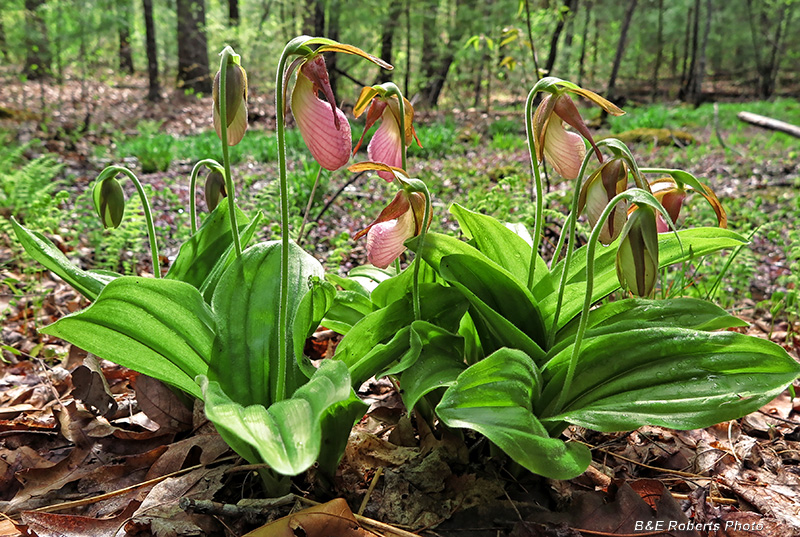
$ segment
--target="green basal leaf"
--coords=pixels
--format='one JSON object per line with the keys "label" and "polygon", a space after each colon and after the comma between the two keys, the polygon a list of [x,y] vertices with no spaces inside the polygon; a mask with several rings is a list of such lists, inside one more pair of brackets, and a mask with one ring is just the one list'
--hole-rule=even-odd
{"label": "green basal leaf", "polygon": [[589,465],[591,458],[589,450],[581,444],[565,443],[557,438],[551,438],[543,426],[532,412],[531,403],[539,377],[533,361],[521,351],[514,349],[501,349],[461,373],[454,384],[448,388],[436,409],[436,413],[445,424],[451,427],[472,429],[482,434],[508,454],[512,459],[532,472],[554,479],[568,479],[581,474]]}
{"label": "green basal leaf", "polygon": [[215,327],[211,311],[196,288],[186,283],[172,280],[122,276],[109,283],[90,307],[65,317],[40,331],[63,339],[93,354],[157,379],[199,397],[201,393],[194,381],[195,376],[207,373]]}
{"label": "green basal leaf", "polygon": [[72,263],[67,258],[52,242],[39,232],[29,230],[20,224],[12,217],[11,222],[18,240],[29,256],[60,277],[86,298],[94,301],[106,285],[112,280],[120,275],[112,272],[84,271]]}
{"label": "green basal leaf", "polygon": [[[509,272],[520,285],[527,286],[531,252],[531,246],[523,238],[503,224],[490,216],[471,211],[457,204],[452,204],[449,210],[458,220],[461,230],[468,239],[474,239],[479,250],[493,261]],[[534,285],[549,273],[548,267],[542,258],[537,254]]]}
{"label": "green basal leaf", "polygon": [[332,360],[326,360],[307,383],[296,390],[290,398],[274,403],[267,408],[259,404],[243,405],[233,400],[221,389],[220,385],[204,376],[197,378],[205,398],[205,412],[227,443],[251,463],[265,462],[275,471],[285,475],[296,475],[308,469],[319,457],[322,440],[322,430],[321,421],[329,408],[349,400],[352,394],[349,375],[345,364]]}
{"label": "green basal leaf", "polygon": [[351,388],[349,398],[344,401],[336,403],[327,408],[321,420],[322,437],[320,453],[317,459],[319,471],[330,478],[334,476],[346,448],[352,428],[365,414],[369,406],[361,400]]}
{"label": "green basal leaf", "polygon": [[[221,389],[233,399],[245,406],[276,401],[277,382],[285,382],[285,393],[291,393],[306,381],[306,377],[300,370],[296,360],[290,358],[285,366],[286,379],[278,379],[279,345],[286,344],[286,357],[294,357],[294,337],[305,338],[305,333],[295,335],[290,324],[285,343],[279,341],[278,311],[280,302],[281,244],[276,241],[253,245],[229,266],[217,285],[212,301],[212,307],[218,328],[212,351],[208,376],[210,380],[219,382]],[[294,319],[302,298],[308,291],[311,277],[323,278],[323,270],[318,261],[291,241],[288,253],[288,320]]]}
{"label": "green basal leaf", "polygon": [[[186,282],[199,289],[219,259],[232,243],[232,238],[228,204],[222,203],[206,218],[197,232],[181,245],[179,252],[164,278],[179,280]],[[240,232],[246,228],[249,220],[245,214],[237,208],[236,212],[237,220]]]}
{"label": "green basal leaf", "polygon": [[407,409],[412,409],[423,396],[437,389],[447,387],[453,384],[458,376],[467,366],[463,361],[464,349],[464,339],[460,336],[448,332],[434,325],[421,321],[417,321],[411,326],[420,339],[420,350],[417,361],[402,369],[402,398]]}
{"label": "green basal leaf", "polygon": [[[744,326],[748,324],[713,303],[699,299],[687,297],[661,300],[652,300],[637,298],[632,298],[611,302],[590,311],[585,338],[593,337],[608,333],[656,326],[686,328],[707,331],[711,331]],[[554,356],[574,340],[577,331],[579,318],[577,317],[557,334],[554,347],[548,350],[548,355]]]}
{"label": "green basal leaf", "polygon": [[[383,370],[402,357],[410,347],[408,331],[414,319],[410,296],[404,296],[389,305],[367,315],[353,327],[338,345],[334,358],[343,361],[348,367],[355,386],[359,386],[377,372]],[[456,289],[445,287],[439,284],[420,284],[421,319],[455,333],[468,305],[462,294]]]}
{"label": "green basal leaf", "polygon": [[370,290],[365,287],[360,281],[352,278],[339,276],[338,274],[326,273],[325,277],[329,282],[342,288],[343,290],[357,293],[369,298],[370,294]]}
{"label": "green basal leaf", "polygon": [[[683,249],[680,245],[674,233],[659,234],[659,267],[665,267],[676,263],[698,258],[723,249],[734,248],[747,242],[745,238],[730,230],[708,227],[686,229],[678,232]],[[559,318],[558,328],[563,327],[582,310],[584,300],[585,286],[586,246],[576,249],[570,268],[568,282],[564,294],[564,300]],[[595,263],[594,284],[592,302],[597,301],[619,288],[619,284],[615,268],[615,263],[618,240],[608,246],[598,248]],[[546,277],[534,288],[533,293],[543,317],[546,326],[551,327],[557,299],[556,293],[549,290]],[[563,264],[563,260],[551,272],[551,277],[559,279]]]}
{"label": "green basal leaf", "polygon": [[[379,308],[387,306],[407,294],[412,293],[414,267],[411,265],[395,276],[381,282],[372,292],[370,296],[371,301]],[[441,280],[431,266],[426,263],[421,263],[419,270],[418,279],[419,283],[433,283]]]}
{"label": "green basal leaf", "polygon": [[519,283],[505,271],[498,269],[496,264],[472,256],[461,254],[446,255],[440,260],[439,271],[443,278],[452,285],[459,284],[467,289],[490,308],[501,315],[542,347],[546,339],[545,328],[541,316],[532,296],[525,286]]}
{"label": "green basal leaf", "polygon": [[355,291],[342,290],[337,292],[330,308],[321,322],[322,325],[343,335],[347,334],[351,328],[365,316],[374,311],[374,306],[371,300],[366,296]]}
{"label": "green basal leaf", "polygon": [[363,287],[371,292],[378,284],[396,275],[393,266],[386,269],[381,269],[368,264],[352,268],[347,277],[361,284]]}
{"label": "green basal leaf", "polygon": [[572,348],[568,347],[552,359],[543,370],[545,388],[536,406],[543,421],[573,423],[601,431],[631,430],[646,424],[681,429],[701,428],[753,412],[771,400],[800,374],[800,365],[780,347],[768,341],[731,332],[711,333],[674,327],[657,327],[607,334],[585,341],[579,355],[575,376],[563,410],[554,415],[552,408],[562,386]]}
{"label": "green basal leaf", "polygon": [[310,289],[302,298],[295,314],[292,325],[295,336],[293,340],[294,348],[294,355],[301,370],[309,378],[315,373],[316,369],[308,357],[304,355],[305,342],[320,325],[321,320],[329,310],[334,301],[336,294],[336,289],[329,283],[312,276],[309,280]]}

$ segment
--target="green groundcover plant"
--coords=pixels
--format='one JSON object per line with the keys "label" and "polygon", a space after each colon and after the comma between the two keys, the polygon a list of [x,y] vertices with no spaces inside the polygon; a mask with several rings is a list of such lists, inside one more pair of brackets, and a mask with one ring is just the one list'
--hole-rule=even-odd
{"label": "green groundcover plant", "polygon": [[[192,234],[162,278],[149,204],[138,178],[129,169],[113,166],[102,171],[94,185],[95,208],[106,227],[117,227],[123,218],[124,196],[117,177],[124,176],[136,184],[147,220],[155,278],[83,270],[71,263],[45,236],[14,222],[15,234],[30,256],[59,275],[94,303],[42,329],[102,357],[156,378],[204,402],[206,415],[233,449],[250,463],[263,463],[262,479],[268,492],[276,495],[287,488],[289,479],[317,463],[322,476],[334,473],[353,425],[367,409],[353,390],[373,376],[390,376],[401,388],[405,406],[436,427],[471,429],[483,435],[525,469],[558,480],[580,475],[590,463],[590,450],[561,436],[570,423],[602,431],[623,431],[650,424],[682,429],[699,428],[746,415],[771,400],[799,375],[800,367],[782,348],[770,342],[725,330],[745,323],[709,302],[692,298],[652,299],[659,272],[674,264],[746,243],[743,237],[725,229],[726,216],[714,193],[689,173],[670,169],[640,169],[625,144],[611,138],[595,144],[571,97],[586,97],[612,114],[624,113],[597,94],[553,77],[540,80],[528,95],[525,117],[536,198],[534,231],[455,205],[450,208],[466,240],[430,231],[431,201],[427,186],[408,172],[407,148],[416,139],[413,108],[392,82],[363,89],[354,109],[355,116],[366,113],[366,129],[380,122],[368,146],[369,161],[349,166],[352,172],[371,170],[399,187],[397,195],[365,231],[370,265],[354,269],[347,278],[325,273],[319,262],[289,238],[284,113],[288,100],[305,144],[322,169],[336,170],[349,164],[353,150],[348,117],[335,105],[322,52],[354,54],[388,69],[392,67],[354,47],[327,39],[301,36],[288,43],[279,60],[276,78],[277,131],[282,224],[281,240],[249,245],[262,217],[249,218],[237,208],[229,152],[247,130],[247,77],[239,56],[226,46],[214,86],[213,121],[222,146],[222,164],[208,158],[197,163],[191,175],[191,192],[205,167],[208,213],[199,229],[193,200],[190,207]],[[574,181],[572,208],[549,265],[540,255],[544,206],[540,167],[545,160],[565,179]],[[714,207],[720,226],[677,230],[674,223],[690,190],[699,194]],[[321,324],[345,334],[334,355],[316,367],[303,353],[304,341]],[[576,249],[575,224],[582,213],[593,228],[587,245]],[[397,260],[407,247],[417,254],[404,271]],[[622,288],[630,298],[601,303],[603,298]],[[543,96],[534,112],[534,96]]]}

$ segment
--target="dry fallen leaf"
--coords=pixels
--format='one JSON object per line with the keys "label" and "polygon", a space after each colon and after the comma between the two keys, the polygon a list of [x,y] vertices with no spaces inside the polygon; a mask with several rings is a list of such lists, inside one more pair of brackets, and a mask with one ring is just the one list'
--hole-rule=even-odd
{"label": "dry fallen leaf", "polygon": [[345,500],[341,498],[337,498],[326,503],[308,508],[277,520],[248,533],[243,537],[295,537],[299,535],[305,535],[305,537],[371,537],[373,534],[361,528]]}

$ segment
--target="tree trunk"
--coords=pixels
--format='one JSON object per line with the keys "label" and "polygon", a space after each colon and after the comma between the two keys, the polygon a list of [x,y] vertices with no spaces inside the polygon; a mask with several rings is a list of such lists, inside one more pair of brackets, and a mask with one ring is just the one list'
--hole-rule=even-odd
{"label": "tree trunk", "polygon": [[588,31],[590,24],[591,11],[592,7],[592,2],[590,1],[586,3],[586,5],[583,31],[582,33],[581,48],[579,60],[579,67],[577,84],[582,87],[583,81],[585,74],[585,61],[588,38]]}
{"label": "tree trunk", "polygon": [[39,79],[49,76],[51,71],[51,55],[46,24],[39,10],[46,0],[25,0],[24,5],[26,12],[26,24],[25,43],[26,55],[23,73],[30,79]]}
{"label": "tree trunk", "polygon": [[[401,15],[403,6],[402,0],[391,0],[388,12],[387,20],[382,29],[381,38],[380,58],[390,64],[393,62],[393,49],[395,30]],[[381,69],[374,83],[379,84],[392,80],[392,71]]]}
{"label": "tree trunk", "polygon": [[620,67],[626,44],[627,35],[638,0],[630,0],[624,16],[612,69],[606,92],[606,98],[613,102],[616,97],[615,86],[618,73]]}
{"label": "tree trunk", "polygon": [[[318,35],[325,35],[331,39],[337,41],[340,39],[340,14],[341,0],[329,0],[329,15],[328,30],[326,34],[324,27],[324,9],[322,13],[322,22],[323,26]],[[329,78],[332,89],[335,95],[340,78],[337,68],[337,63],[339,54],[333,53],[326,56],[326,61],[329,68]]]}
{"label": "tree trunk", "polygon": [[177,33],[178,55],[178,88],[187,89],[200,93],[210,93],[212,88],[212,82],[209,70],[208,50],[205,32],[205,0],[177,0]]}
{"label": "tree trunk", "polygon": [[692,27],[691,23],[693,19],[694,10],[690,5],[688,12],[685,30],[684,46],[684,50],[680,83],[680,87],[683,88],[686,83],[688,72],[688,67],[689,59],[692,54],[691,49],[692,31],[691,33]]}
{"label": "tree trunk", "polygon": [[145,23],[146,35],[146,50],[148,61],[148,68],[149,86],[147,99],[154,102],[160,100],[160,88],[158,74],[158,62],[154,22],[153,19],[152,0],[142,0]]}
{"label": "tree trunk", "polygon": [[551,38],[550,47],[546,64],[544,69],[548,76],[551,76],[551,72],[555,64],[557,55],[558,43],[561,34],[569,17],[572,17],[577,5],[577,0],[563,0],[563,10]]}
{"label": "tree trunk", "polygon": [[304,8],[303,33],[313,37],[323,37],[325,30],[325,9],[324,0],[307,0]]}
{"label": "tree trunk", "polygon": [[[760,2],[756,4],[760,9],[758,13],[753,10],[752,0],[747,0],[746,5],[753,43],[753,47],[758,77],[757,94],[759,98],[765,99],[771,97],[775,90],[778,70],[781,60],[782,38],[790,26],[794,4],[780,3],[780,8],[774,20],[770,20],[766,12],[765,6]],[[771,40],[765,38],[774,26],[774,34]],[[767,51],[763,51],[762,46],[766,42],[771,48]],[[788,6],[790,12],[786,12]]]}
{"label": "tree trunk", "polygon": [[5,30],[4,24],[2,18],[2,13],[0,13],[0,58],[6,59],[8,55],[8,47]]}
{"label": "tree trunk", "polygon": [[656,50],[656,56],[653,69],[652,80],[652,88],[651,97],[653,102],[655,102],[659,93],[659,72],[662,60],[663,36],[663,0],[658,0],[657,7],[658,12],[657,17]]}
{"label": "tree trunk", "polygon": [[232,26],[238,26],[240,18],[239,9],[239,5],[238,0],[228,0],[229,14],[229,24]]}
{"label": "tree trunk", "polygon": [[679,97],[683,100],[698,106],[702,100],[702,85],[705,72],[706,62],[706,50],[710,31],[711,15],[711,0],[707,0],[706,5],[706,19],[702,42],[698,45],[699,33],[699,22],[701,6],[701,0],[696,0],[695,4],[694,31],[694,35],[692,41],[692,56],[686,82],[679,93]]}
{"label": "tree trunk", "polygon": [[460,41],[465,25],[460,19],[459,14],[464,0],[456,0],[455,5],[454,23],[448,30],[449,38],[443,42],[442,37],[442,28],[437,23],[438,2],[434,0],[427,0],[424,7],[422,28],[423,32],[422,53],[422,75],[426,85],[420,90],[421,103],[425,106],[436,107],[444,85],[457,48],[454,44]]}
{"label": "tree trunk", "polygon": [[532,33],[532,29],[530,7],[530,0],[524,0],[524,4],[526,16],[526,24],[527,34],[532,56],[535,74],[535,80],[539,81],[541,77],[540,69],[539,69],[537,56]]}
{"label": "tree trunk", "polygon": [[134,74],[134,68],[130,38],[130,22],[131,0],[118,0],[117,4],[118,8],[117,16],[119,39],[119,67],[120,71],[130,74]]}

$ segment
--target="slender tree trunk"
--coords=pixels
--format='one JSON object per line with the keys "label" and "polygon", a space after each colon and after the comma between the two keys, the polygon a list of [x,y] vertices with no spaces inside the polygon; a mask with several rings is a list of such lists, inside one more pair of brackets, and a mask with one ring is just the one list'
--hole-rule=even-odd
{"label": "slender tree trunk", "polygon": [[40,10],[46,0],[25,0],[24,5],[26,12],[26,24],[25,43],[26,55],[23,73],[30,79],[39,79],[49,76],[51,71],[51,56],[47,28],[46,24]]}
{"label": "slender tree trunk", "polygon": [[594,31],[592,43],[592,58],[590,66],[589,78],[593,81],[596,79],[596,72],[598,56],[599,44],[600,21],[596,16],[595,20]]}
{"label": "slender tree trunk", "polygon": [[456,52],[456,47],[450,45],[460,41],[465,25],[460,19],[459,12],[463,4],[463,0],[456,0],[454,17],[455,21],[449,28],[449,39],[443,43],[441,39],[441,28],[437,26],[438,1],[434,0],[427,0],[425,4],[422,27],[423,31],[422,54],[421,62],[423,78],[426,82],[420,93],[422,103],[426,106],[436,107]]}
{"label": "slender tree trunk", "polygon": [[238,0],[228,0],[229,14],[229,24],[232,26],[238,26],[240,19],[239,8],[239,4]]}
{"label": "slender tree trunk", "polygon": [[323,36],[325,31],[325,9],[324,0],[306,0],[303,24],[303,33],[313,37]]}
{"label": "slender tree trunk", "polygon": [[118,0],[117,5],[118,9],[117,16],[119,39],[119,70],[133,75],[134,68],[130,38],[130,22],[131,0]]}
{"label": "slender tree trunk", "polygon": [[[758,79],[757,92],[758,97],[765,99],[771,97],[775,90],[778,70],[780,62],[783,35],[790,26],[794,4],[781,3],[774,21],[770,21],[765,8],[759,1],[759,13],[754,12],[752,0],[746,0],[748,19],[749,19]],[[770,40],[765,38],[774,26],[774,34]],[[766,51],[762,50],[765,40],[770,48]]]}
{"label": "slender tree trunk", "polygon": [[204,93],[211,93],[212,82],[209,70],[209,64],[207,42],[205,32],[205,0],[177,0],[177,31],[178,53],[178,87]]}
{"label": "slender tree trunk", "polygon": [[551,38],[550,47],[547,61],[544,68],[549,77],[556,61],[558,45],[558,41],[568,19],[572,17],[577,6],[577,0],[564,0],[563,3],[564,11],[562,11]]}
{"label": "slender tree trunk", "polygon": [[588,38],[588,32],[590,24],[590,20],[592,7],[592,1],[585,2],[585,15],[581,43],[581,48],[579,60],[579,67],[577,84],[582,87],[585,74],[585,61]]}
{"label": "slender tree trunk", "polygon": [[2,18],[2,13],[0,13],[0,58],[6,59],[8,55],[8,45],[5,31],[5,27]]}
{"label": "slender tree trunk", "polygon": [[685,31],[683,58],[681,76],[680,85],[681,89],[686,83],[688,72],[688,65],[691,54],[692,26],[691,24],[693,19],[694,9],[690,6],[688,10]]}
{"label": "slender tree trunk", "polygon": [[405,7],[406,37],[406,66],[404,74],[404,95],[409,96],[410,88],[411,58],[412,29],[411,20],[411,4],[412,0],[406,0]]}
{"label": "slender tree trunk", "polygon": [[[324,25],[324,10],[323,13],[323,27],[319,35],[326,35],[331,39],[339,42],[340,36],[340,22],[341,0],[329,0],[329,15],[328,30],[325,34]],[[329,69],[329,77],[332,89],[335,95],[337,88],[340,77],[337,68],[337,62],[340,55],[335,53],[327,56],[326,59]]]}
{"label": "slender tree trunk", "polygon": [[[391,0],[388,11],[387,20],[382,29],[381,39],[380,58],[390,64],[393,62],[393,49],[395,29],[402,13],[403,7],[402,0]],[[375,81],[376,85],[392,80],[392,71],[381,69]]]}
{"label": "slender tree trunk", "polygon": [[607,99],[613,101],[616,97],[616,80],[626,45],[626,41],[627,35],[638,0],[630,0],[624,16],[612,69],[608,84],[606,94]]}
{"label": "slender tree trunk", "polygon": [[679,95],[682,100],[692,103],[696,106],[699,105],[702,99],[702,85],[705,72],[706,62],[706,51],[710,29],[712,10],[711,0],[707,0],[706,5],[706,18],[702,41],[698,43],[699,39],[699,23],[701,7],[701,0],[696,0],[694,8],[695,10],[695,15],[693,24],[694,28],[694,35],[692,41],[692,56],[686,82],[682,88]]}
{"label": "slender tree trunk", "polygon": [[662,60],[663,36],[663,0],[657,0],[657,11],[658,9],[657,20],[656,47],[656,56],[653,69],[652,80],[652,86],[651,99],[655,102],[659,93],[659,72]]}
{"label": "slender tree trunk", "polygon": [[154,22],[153,17],[152,0],[142,0],[145,23],[146,37],[146,50],[148,61],[148,68],[149,86],[147,99],[154,102],[160,100],[160,91],[158,61]]}
{"label": "slender tree trunk", "polygon": [[533,38],[532,29],[530,7],[530,0],[524,0],[526,16],[526,21],[528,41],[529,42],[532,56],[535,74],[535,80],[539,82],[541,75],[539,68],[536,50]]}

